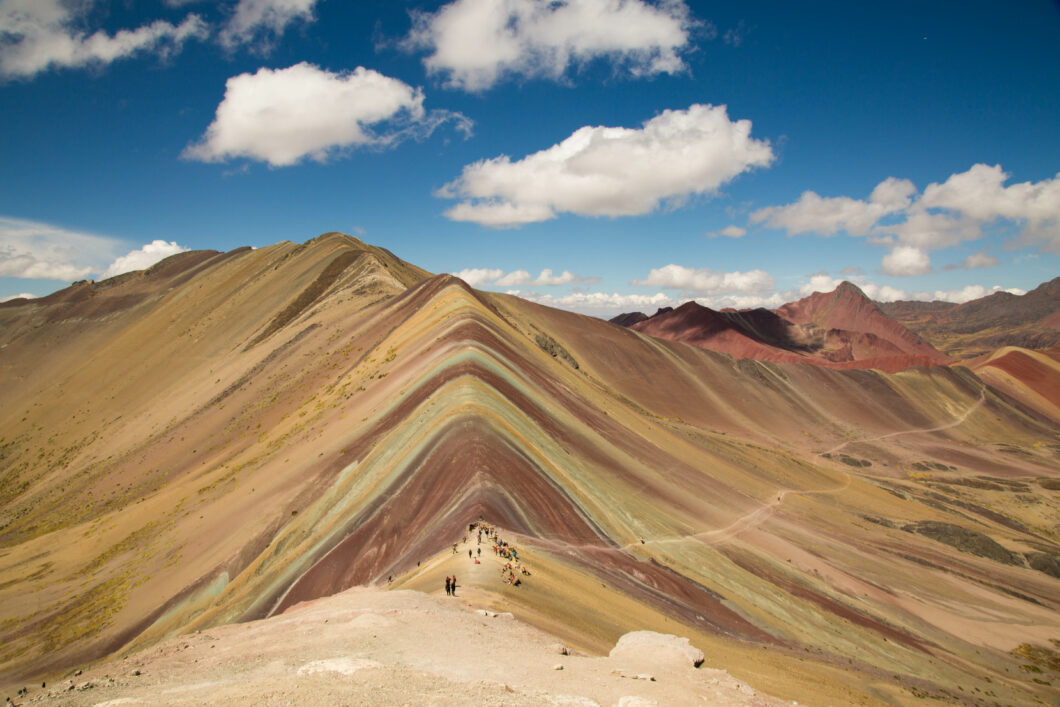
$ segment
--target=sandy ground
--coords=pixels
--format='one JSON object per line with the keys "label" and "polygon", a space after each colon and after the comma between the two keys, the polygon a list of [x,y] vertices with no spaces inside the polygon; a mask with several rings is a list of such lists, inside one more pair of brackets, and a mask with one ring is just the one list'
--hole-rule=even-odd
{"label": "sandy ground", "polygon": [[16,704],[111,705],[264,704],[611,705],[772,705],[785,703],[759,694],[721,669],[694,668],[688,660],[659,650],[631,650],[611,658],[564,654],[555,639],[505,614],[475,608],[464,599],[404,590],[355,588],[338,595],[294,607],[285,614],[260,621],[227,626],[177,637],[144,651],[116,658],[73,676],[30,689],[26,697],[11,696]]}

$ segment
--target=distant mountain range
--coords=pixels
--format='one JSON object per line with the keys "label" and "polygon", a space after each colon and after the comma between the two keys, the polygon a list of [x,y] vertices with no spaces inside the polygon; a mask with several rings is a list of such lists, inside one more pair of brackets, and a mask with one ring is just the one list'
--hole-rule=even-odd
{"label": "distant mountain range", "polygon": [[845,281],[834,292],[814,294],[774,310],[761,309],[716,311],[691,301],[675,309],[663,308],[650,317],[640,312],[622,314],[609,321],[663,339],[679,341],[746,359],[793,363],[800,362],[836,368],[873,368],[892,373],[916,365],[942,365],[987,353],[1004,346],[1046,349],[1060,345],[1060,277],[1022,296],[1000,293],[963,304],[911,302],[877,303],[869,299],[857,286]]}
{"label": "distant mountain range", "polygon": [[899,301],[879,304],[881,311],[931,342],[938,348],[959,359],[987,354],[1004,346],[1016,346],[1032,349],[1046,349],[1060,346],[1060,276],[1021,296],[1000,292],[964,303]]}

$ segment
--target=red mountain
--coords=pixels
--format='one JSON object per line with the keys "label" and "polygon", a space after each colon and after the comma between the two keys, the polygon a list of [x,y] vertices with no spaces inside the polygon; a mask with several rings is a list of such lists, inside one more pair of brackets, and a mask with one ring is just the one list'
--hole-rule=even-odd
{"label": "red mountain", "polygon": [[[799,301],[784,305],[777,310],[778,316],[802,327],[808,335],[824,335],[824,347],[818,353],[831,362],[862,362],[873,360],[879,363],[888,363],[882,359],[890,359],[897,367],[890,365],[883,370],[899,370],[910,365],[933,365],[948,364],[950,359],[919,336],[888,316],[856,286],[844,281],[832,293],[815,293]],[[899,365],[903,360],[909,363]]]}
{"label": "red mountain", "polygon": [[632,324],[629,328],[660,338],[688,343],[703,348],[731,354],[735,357],[778,362],[804,362],[836,368],[873,368],[892,373],[916,365],[947,365],[951,359],[886,314],[855,285],[844,282],[832,293],[817,293],[773,311],[763,309],[715,311],[691,301],[673,310],[662,310],[653,316]]}

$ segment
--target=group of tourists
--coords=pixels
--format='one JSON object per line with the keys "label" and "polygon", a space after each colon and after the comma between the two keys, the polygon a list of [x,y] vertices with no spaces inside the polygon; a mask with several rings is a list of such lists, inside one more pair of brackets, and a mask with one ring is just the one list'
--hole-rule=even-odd
{"label": "group of tourists", "polygon": [[[469,524],[463,539],[464,543],[468,544],[471,538],[475,538],[477,547],[467,549],[469,558],[475,564],[481,564],[482,547],[483,539],[490,543],[494,554],[505,561],[500,570],[500,574],[505,584],[519,587],[522,583],[522,577],[530,576],[530,572],[523,562],[519,560],[519,552],[517,547],[499,537],[495,528],[481,520]],[[447,596],[456,596],[457,579],[455,575],[451,576],[447,575],[445,579],[445,590]],[[458,552],[459,543],[452,543],[452,549],[453,555]]]}
{"label": "group of tourists", "polygon": [[[494,554],[507,561],[499,570],[504,583],[514,586],[522,585],[522,579],[519,575],[530,576],[530,571],[519,559],[519,552],[517,547],[499,537],[494,529],[486,528],[486,538],[492,540],[492,547]],[[479,535],[479,541],[481,544],[482,531],[480,528]]]}

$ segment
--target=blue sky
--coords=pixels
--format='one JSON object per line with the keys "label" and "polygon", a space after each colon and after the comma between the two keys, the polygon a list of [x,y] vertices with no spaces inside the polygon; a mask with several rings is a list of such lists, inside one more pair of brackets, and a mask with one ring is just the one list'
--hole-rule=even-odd
{"label": "blue sky", "polygon": [[332,229],[350,233],[432,271],[458,273],[473,284],[600,316],[697,300],[711,307],[776,306],[850,278],[876,299],[971,299],[999,288],[1022,293],[1060,274],[1060,5],[1054,2],[682,2],[678,0],[464,0],[412,3],[318,0],[0,0],[0,298],[47,294],[78,279],[98,279],[149,264],[180,249],[226,249],[308,239]]}

